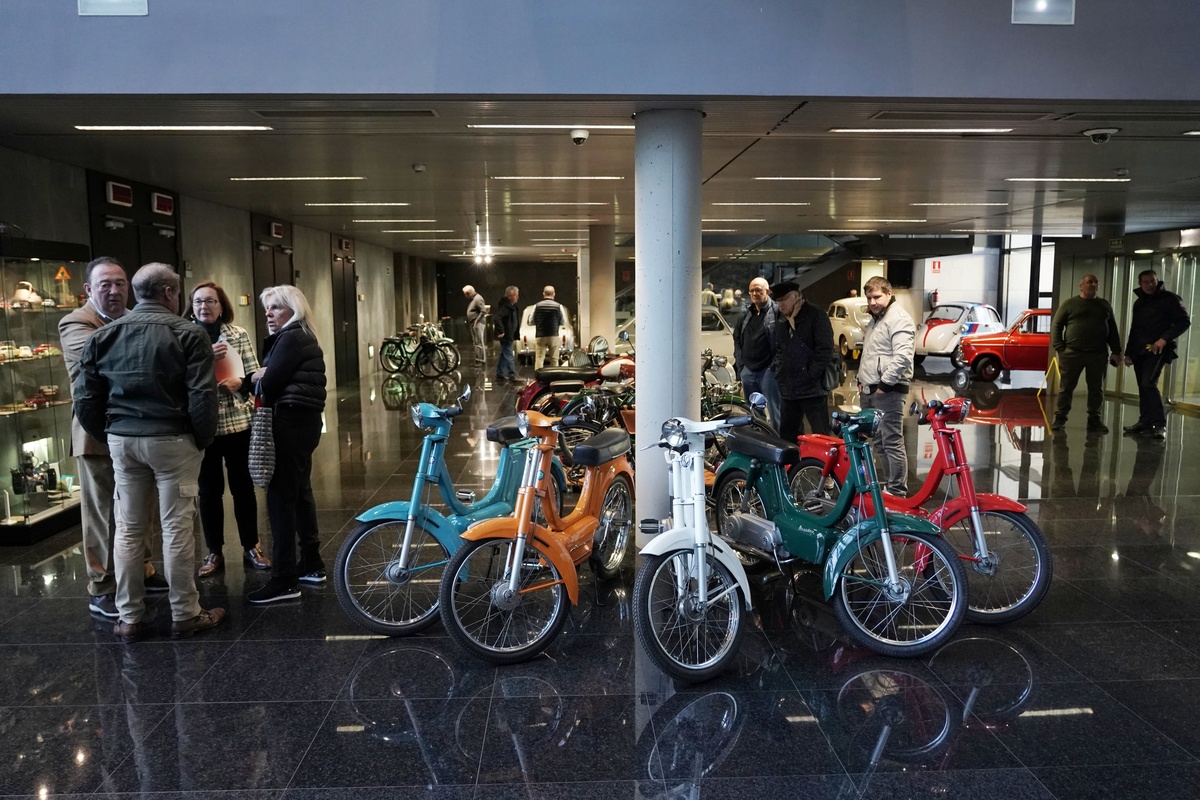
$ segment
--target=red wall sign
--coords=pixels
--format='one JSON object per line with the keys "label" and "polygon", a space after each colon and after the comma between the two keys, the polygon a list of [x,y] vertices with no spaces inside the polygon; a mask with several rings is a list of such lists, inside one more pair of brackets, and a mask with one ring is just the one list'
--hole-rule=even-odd
{"label": "red wall sign", "polygon": [[273,222],[270,225],[270,234],[272,238],[278,238],[280,239],[284,238],[284,233],[285,229],[283,223]]}
{"label": "red wall sign", "polygon": [[941,260],[933,260],[932,262],[931,269],[932,273],[936,274],[940,274],[941,270]]}
{"label": "red wall sign", "polygon": [[128,207],[132,207],[134,200],[133,190],[131,186],[110,181],[106,182],[106,194],[108,203],[119,206]]}
{"label": "red wall sign", "polygon": [[174,200],[172,196],[158,192],[151,192],[151,209],[154,213],[166,216],[172,216],[174,212]]}

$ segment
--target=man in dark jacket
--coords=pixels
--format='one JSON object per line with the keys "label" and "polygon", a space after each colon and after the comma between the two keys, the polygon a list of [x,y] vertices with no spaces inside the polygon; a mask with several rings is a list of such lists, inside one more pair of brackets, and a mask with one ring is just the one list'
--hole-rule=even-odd
{"label": "man in dark jacket", "polygon": [[73,392],[75,414],[87,434],[107,442],[114,466],[116,532],[113,557],[116,581],[116,604],[120,617],[113,630],[118,639],[132,641],[150,634],[150,620],[145,619],[143,568],[148,497],[157,488],[162,529],[165,572],[170,588],[171,634],[174,639],[212,628],[223,620],[225,609],[202,610],[194,578],[194,528],[202,450],[213,440],[217,425],[217,396],[212,346],[202,328],[179,316],[181,289],[179,277],[170,266],[153,262],[142,267],[131,281],[137,304],[133,310],[96,331],[86,342]]}
{"label": "man in dark jacket", "polygon": [[1072,405],[1072,397],[1081,375],[1086,375],[1087,395],[1087,431],[1094,434],[1108,433],[1108,427],[1102,422],[1103,384],[1107,363],[1116,366],[1120,363],[1121,346],[1113,311],[1108,301],[1097,296],[1099,281],[1095,275],[1087,274],[1080,280],[1080,293],[1062,303],[1052,318],[1050,343],[1058,358],[1061,382],[1052,430],[1063,431]]}
{"label": "man in dark jacket", "polygon": [[514,344],[519,335],[520,321],[520,314],[518,306],[519,290],[517,286],[507,286],[503,297],[497,305],[497,309],[493,317],[495,325],[496,336],[500,345],[500,350],[496,368],[495,381],[499,383],[509,380],[516,381],[516,372],[514,352]]}
{"label": "man in dark jacket", "polygon": [[1165,410],[1158,384],[1163,365],[1177,358],[1175,340],[1190,327],[1190,318],[1179,296],[1166,290],[1153,270],[1145,270],[1139,274],[1139,288],[1133,291],[1137,298],[1133,304],[1131,325],[1126,344],[1124,363],[1134,368],[1139,392],[1140,408],[1138,421],[1124,429],[1128,434],[1141,434],[1165,440]]}
{"label": "man in dark jacket", "polygon": [[775,352],[774,336],[777,310],[775,302],[771,299],[769,285],[765,278],[757,277],[750,282],[749,291],[751,302],[734,326],[734,360],[735,370],[747,399],[755,392],[761,393],[767,398],[769,419],[773,425],[778,426],[781,412],[779,393],[771,369],[771,365]]}
{"label": "man in dark jacket", "polygon": [[794,442],[803,430],[803,421],[806,416],[811,433],[830,433],[827,393],[822,387],[822,376],[834,353],[833,334],[827,315],[821,310],[806,302],[797,283],[788,281],[771,288],[771,293],[776,297],[777,317],[774,337],[775,351],[771,367],[781,399],[781,415],[777,426],[783,441]]}

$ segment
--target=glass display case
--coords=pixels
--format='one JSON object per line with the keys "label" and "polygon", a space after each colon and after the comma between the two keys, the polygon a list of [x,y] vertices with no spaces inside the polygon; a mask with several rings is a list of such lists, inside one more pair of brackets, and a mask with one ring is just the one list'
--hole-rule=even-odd
{"label": "glass display case", "polygon": [[27,544],[78,522],[79,488],[75,479],[75,460],[71,456],[71,388],[57,333],[59,321],[83,302],[84,269],[88,259],[88,248],[83,245],[0,237],[0,516],[0,544]]}

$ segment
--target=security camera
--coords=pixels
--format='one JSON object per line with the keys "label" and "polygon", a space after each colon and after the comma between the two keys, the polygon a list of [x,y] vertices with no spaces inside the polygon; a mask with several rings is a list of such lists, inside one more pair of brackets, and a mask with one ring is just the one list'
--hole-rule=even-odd
{"label": "security camera", "polygon": [[1083,131],[1083,135],[1088,136],[1094,144],[1104,144],[1108,142],[1112,136],[1121,130],[1118,128],[1097,128]]}
{"label": "security camera", "polygon": [[587,140],[589,136],[589,131],[585,129],[574,129],[570,131],[570,136],[573,143],[577,146],[583,145]]}

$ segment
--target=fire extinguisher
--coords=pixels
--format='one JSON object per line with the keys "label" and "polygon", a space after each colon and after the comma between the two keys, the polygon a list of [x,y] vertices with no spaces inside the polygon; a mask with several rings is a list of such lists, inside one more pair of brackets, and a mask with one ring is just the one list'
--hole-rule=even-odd
{"label": "fire extinguisher", "polygon": [[937,306],[939,297],[939,290],[935,288],[928,293],[928,298],[929,306],[931,310]]}

